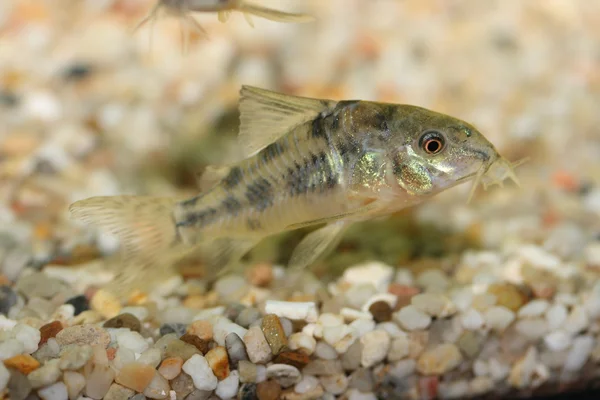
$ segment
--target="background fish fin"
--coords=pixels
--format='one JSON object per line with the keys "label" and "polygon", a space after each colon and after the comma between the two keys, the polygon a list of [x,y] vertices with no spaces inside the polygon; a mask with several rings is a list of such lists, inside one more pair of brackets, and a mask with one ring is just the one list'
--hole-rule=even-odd
{"label": "background fish fin", "polygon": [[204,192],[212,188],[224,178],[230,170],[230,166],[218,166],[208,165],[202,174],[199,174],[197,181],[201,192]]}
{"label": "background fish fin", "polygon": [[242,86],[240,93],[240,124],[239,141],[245,157],[249,157],[288,132],[291,128],[314,118],[320,113],[332,109],[337,102],[330,100],[323,100],[287,95],[250,86]]}
{"label": "background fish fin", "polygon": [[343,234],[350,225],[350,223],[343,221],[338,221],[326,225],[310,233],[305,237],[302,240],[294,250],[290,258],[288,267],[291,272],[298,272],[309,266],[335,248],[339,243]]}
{"label": "background fish fin", "polygon": [[289,22],[300,23],[311,22],[315,20],[313,16],[305,14],[291,13],[284,12],[255,5],[244,2],[238,6],[239,10],[245,13],[249,13],[272,21],[279,22]]}
{"label": "background fish fin", "polygon": [[252,248],[262,239],[260,238],[216,238],[202,243],[197,247],[197,251],[201,254],[201,258],[205,263],[207,267],[208,279],[214,279],[230,271],[237,262]]}

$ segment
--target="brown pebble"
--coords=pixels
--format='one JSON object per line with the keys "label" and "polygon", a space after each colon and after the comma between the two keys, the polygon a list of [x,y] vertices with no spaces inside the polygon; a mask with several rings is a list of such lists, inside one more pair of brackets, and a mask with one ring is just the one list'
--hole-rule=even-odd
{"label": "brown pebble", "polygon": [[21,354],[4,360],[4,365],[8,368],[13,368],[26,375],[39,368],[40,364],[36,359],[31,356],[27,354]]}
{"label": "brown pebble", "polygon": [[227,352],[225,348],[221,346],[218,346],[206,353],[205,357],[209,365],[213,371],[218,380],[222,380],[228,377],[230,372],[228,356]]}
{"label": "brown pebble", "polygon": [[518,311],[523,305],[529,301],[529,299],[525,292],[514,284],[506,283],[496,283],[489,286],[487,292],[496,296],[497,300],[496,305],[505,307],[514,312]]}
{"label": "brown pebble", "polygon": [[186,333],[182,336],[181,336],[180,340],[184,342],[192,345],[196,347],[203,355],[207,353],[209,345],[207,341],[202,339],[198,336]]}
{"label": "brown pebble", "polygon": [[111,361],[115,358],[117,350],[116,348],[112,347],[111,347],[107,349],[106,352],[108,360]]}
{"label": "brown pebble", "polygon": [[264,381],[257,384],[256,393],[259,400],[278,400],[282,390],[281,387],[277,382],[269,380],[270,381]]}
{"label": "brown pebble", "polygon": [[40,329],[40,341],[38,346],[41,346],[47,342],[51,338],[55,338],[58,333],[63,329],[63,324],[59,321],[54,321],[42,326]]}
{"label": "brown pebble", "polygon": [[309,356],[301,352],[297,351],[283,351],[278,355],[274,361],[274,363],[279,364],[284,364],[291,365],[299,369],[301,369],[308,364],[310,360]]}
{"label": "brown pebble", "polygon": [[169,380],[176,378],[181,372],[183,363],[183,359],[179,357],[171,357],[163,360],[158,369],[158,372],[164,377]]}
{"label": "brown pebble", "polygon": [[265,263],[257,264],[248,270],[247,277],[251,284],[255,286],[262,287],[266,287],[272,282],[274,277],[273,272],[272,265]]}
{"label": "brown pebble", "polygon": [[153,379],[156,371],[152,366],[136,362],[132,362],[124,365],[114,380],[119,384],[142,393]]}
{"label": "brown pebble", "polygon": [[140,332],[141,328],[141,324],[138,318],[133,315],[129,313],[123,313],[112,318],[106,321],[103,325],[104,328],[127,328],[131,330],[131,331]]}
{"label": "brown pebble", "polygon": [[398,300],[394,309],[396,311],[407,305],[411,305],[411,298],[416,295],[420,293],[420,290],[416,287],[404,285],[397,283],[393,283],[388,286],[388,291],[389,293],[397,296]]}
{"label": "brown pebble", "polygon": [[393,311],[391,307],[388,302],[384,301],[378,301],[374,303],[369,307],[369,311],[373,316],[374,320],[379,323],[380,322],[386,322],[391,320],[392,315]]}
{"label": "brown pebble", "polygon": [[171,388],[176,392],[177,399],[184,399],[188,394],[192,393],[195,389],[192,377],[185,372],[181,372],[177,377],[173,379],[170,383]]}
{"label": "brown pebble", "polygon": [[203,320],[195,321],[187,327],[186,333],[188,333],[197,336],[202,340],[209,341],[213,339],[213,329],[212,325],[209,321]]}
{"label": "brown pebble", "polygon": [[262,324],[262,330],[267,341],[270,347],[273,354],[276,355],[280,353],[287,345],[288,341],[281,323],[279,318],[274,314],[268,314],[263,317]]}

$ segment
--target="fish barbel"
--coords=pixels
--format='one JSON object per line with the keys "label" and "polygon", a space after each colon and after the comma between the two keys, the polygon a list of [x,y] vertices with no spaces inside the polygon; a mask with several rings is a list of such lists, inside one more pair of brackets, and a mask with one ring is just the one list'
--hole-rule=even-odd
{"label": "fish barbel", "polygon": [[432,196],[465,181],[474,180],[474,187],[483,182],[487,186],[508,177],[516,181],[512,164],[500,156],[492,144],[473,126],[456,118],[415,106],[354,100],[338,101],[291,96],[244,85],[241,90],[239,145],[243,152],[242,159],[226,166],[207,168],[200,193],[192,198],[184,199],[136,196],[95,197],[75,202],[70,207],[72,217],[107,230],[119,238],[132,267],[122,268],[119,279],[137,283],[148,282],[171,262],[189,251],[199,252],[214,272],[237,261],[263,238],[277,233],[320,224],[326,224],[307,235],[293,252],[289,267],[298,271],[310,265],[337,245],[346,229],[353,223],[390,214],[426,200]]}

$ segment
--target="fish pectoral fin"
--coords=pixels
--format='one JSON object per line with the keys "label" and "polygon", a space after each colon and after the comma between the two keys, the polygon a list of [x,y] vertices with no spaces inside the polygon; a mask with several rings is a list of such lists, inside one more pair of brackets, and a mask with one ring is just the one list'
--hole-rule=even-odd
{"label": "fish pectoral fin", "polygon": [[252,19],[251,14],[247,12],[243,12],[244,17],[247,22],[250,26],[250,27],[254,28],[255,27],[253,22]]}
{"label": "fish pectoral fin", "polygon": [[250,157],[285,134],[293,127],[317,117],[320,113],[334,108],[337,102],[330,100],[323,100],[287,95],[259,88],[243,85],[240,94],[240,124],[239,141],[245,157]]}
{"label": "fish pectoral fin", "polygon": [[315,20],[315,17],[306,14],[294,13],[289,13],[276,10],[256,5],[250,4],[242,1],[238,8],[239,10],[245,13],[249,13],[272,21],[279,22],[302,23],[311,22]]}
{"label": "fish pectoral fin", "polygon": [[291,256],[288,267],[290,272],[294,273],[298,273],[315,262],[320,258],[325,256],[336,247],[339,243],[343,234],[352,223],[345,221],[337,221],[326,225],[308,234],[298,245],[294,250]]}

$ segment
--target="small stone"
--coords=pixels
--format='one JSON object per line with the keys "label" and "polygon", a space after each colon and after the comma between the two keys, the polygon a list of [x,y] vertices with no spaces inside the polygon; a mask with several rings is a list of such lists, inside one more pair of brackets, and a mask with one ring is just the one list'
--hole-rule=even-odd
{"label": "small stone", "polygon": [[265,311],[268,315],[273,314],[281,318],[287,318],[291,320],[302,320],[308,322],[317,322],[317,313],[316,304],[313,302],[300,302],[282,301],[268,300],[265,305]]}
{"label": "small stone", "polygon": [[66,385],[62,382],[58,382],[56,383],[38,390],[39,397],[43,400],[66,400],[68,395]]}
{"label": "small stone", "polygon": [[316,360],[311,360],[303,370],[304,374],[319,376],[324,375],[331,375],[343,372],[342,363],[338,360],[322,360],[318,359]]}
{"label": "small stone", "polygon": [[92,371],[86,379],[86,383],[85,392],[88,397],[95,399],[102,399],[108,391],[115,377],[115,372],[109,365],[95,365]]}
{"label": "small stone", "polygon": [[316,347],[316,341],[313,337],[306,334],[307,333],[299,332],[291,335],[288,341],[288,345],[291,350],[297,350],[307,355],[311,355],[315,351]]}
{"label": "small stone", "polygon": [[99,322],[103,320],[103,318],[100,314],[95,311],[91,310],[87,310],[78,315],[79,316],[74,317],[70,324],[71,326],[78,325],[94,324]]}
{"label": "small stone", "polygon": [[175,378],[170,382],[172,388],[176,393],[177,399],[183,399],[195,390],[196,390],[193,380],[186,372],[182,372]]}
{"label": "small stone", "polygon": [[248,307],[241,311],[235,321],[237,324],[245,328],[247,328],[256,321],[261,318],[261,312],[257,309],[252,307]]}
{"label": "small stone", "polygon": [[421,273],[416,280],[417,285],[426,289],[425,291],[436,291],[436,292],[444,290],[448,287],[449,283],[448,278],[445,272],[439,269],[428,269]]}
{"label": "small stone", "polygon": [[493,329],[499,332],[503,332],[514,320],[515,316],[514,312],[507,308],[502,306],[495,306],[490,308],[485,312],[484,317],[486,324],[489,328]]}
{"label": "small stone", "polygon": [[77,295],[79,296],[72,297],[65,302],[65,304],[69,304],[73,306],[74,308],[74,315],[77,316],[83,312],[89,310],[89,303],[86,296],[82,295]]}
{"label": "small stone", "polygon": [[276,381],[284,388],[294,385],[300,381],[301,377],[300,371],[297,368],[290,365],[280,364],[273,364],[267,367],[267,377]]}
{"label": "small stone", "polygon": [[33,371],[28,375],[28,379],[34,389],[50,385],[54,383],[58,380],[61,375],[61,371],[58,366],[58,359],[49,361],[41,367]]}
{"label": "small stone", "polygon": [[494,383],[492,379],[486,376],[481,376],[473,379],[470,383],[470,396],[480,396],[492,391],[494,387]]}
{"label": "small stone", "polygon": [[390,347],[391,341],[389,334],[386,331],[378,330],[367,333],[360,338],[363,348],[361,359],[361,365],[364,367],[371,367],[382,361],[386,356]]}
{"label": "small stone", "polygon": [[456,309],[449,299],[442,295],[437,293],[423,293],[415,295],[411,299],[411,304],[420,311],[434,317],[445,317],[454,313]]}
{"label": "small stone", "polygon": [[462,352],[469,358],[473,358],[477,356],[481,350],[485,340],[485,336],[478,332],[472,331],[465,331],[459,338],[456,343],[459,347]]}
{"label": "small stone", "polygon": [[182,336],[181,336],[180,340],[184,342],[194,346],[197,349],[203,354],[204,354],[208,351],[209,345],[208,341],[204,340],[199,337],[195,335],[186,333]]}
{"label": "small stone", "polygon": [[280,398],[281,390],[282,392],[281,386],[277,382],[273,381],[265,381],[258,383],[256,388],[256,392],[258,400],[276,400]]}
{"label": "small stone", "polygon": [[543,337],[548,331],[548,325],[546,320],[542,318],[532,318],[530,319],[525,319],[517,321],[515,325],[515,328],[518,333],[531,340],[537,340]]}
{"label": "small stone", "polygon": [[253,383],[246,383],[241,386],[239,393],[239,399],[242,400],[254,400],[258,399],[257,390],[257,385]]}
{"label": "small stone", "polygon": [[186,400],[216,400],[214,396],[212,396],[213,391],[195,389],[195,390],[188,395],[185,399]]}
{"label": "small stone", "polygon": [[159,330],[159,335],[160,333],[161,337],[173,333],[177,335],[177,338],[179,338],[186,333],[186,328],[188,327],[184,324],[178,323],[173,323],[169,324],[162,324]]}
{"label": "small stone", "polygon": [[0,363],[0,392],[4,392],[4,391],[9,385],[9,381],[11,378],[11,374],[8,369],[3,365],[5,364]]}
{"label": "small stone", "polygon": [[528,350],[524,356],[515,363],[510,372],[508,380],[513,387],[521,389],[530,386],[536,363],[537,355],[536,349],[532,345]]}
{"label": "small stone", "polygon": [[357,369],[360,367],[362,355],[363,346],[361,342],[357,340],[352,344],[342,356],[341,359],[342,365],[345,370],[352,371]]}
{"label": "small stone", "polygon": [[213,390],[217,388],[218,380],[214,374],[207,361],[204,357],[198,354],[195,354],[183,364],[183,371],[192,377],[195,388],[202,390]]}
{"label": "small stone", "polygon": [[200,352],[197,347],[188,343],[182,341],[178,339],[174,339],[169,341],[165,348],[162,356],[166,358],[171,357],[178,357],[183,358],[184,362],[191,358],[193,355],[200,354]]}
{"label": "small stone", "polygon": [[153,378],[143,392],[146,397],[152,399],[166,399],[169,395],[170,388],[169,383],[161,374],[155,373]]}
{"label": "small stone", "polygon": [[8,315],[11,308],[17,303],[18,297],[14,290],[12,290],[9,286],[1,285],[0,288],[0,314]]}
{"label": "small stone", "polygon": [[79,396],[85,387],[86,383],[86,379],[82,374],[75,372],[69,371],[65,371],[63,375],[63,380],[67,388],[68,395],[70,400],[74,400],[79,398]]}
{"label": "small stone", "polygon": [[131,314],[141,322],[143,322],[147,320],[150,315],[151,311],[149,307],[141,306],[128,306],[121,309],[121,315],[124,314]]}
{"label": "small stone", "polygon": [[359,368],[351,374],[349,378],[348,387],[351,388],[356,389],[362,392],[370,392],[374,389],[375,383],[372,371],[366,368]]}
{"label": "small stone", "polygon": [[43,345],[35,352],[32,355],[37,361],[43,364],[49,360],[53,359],[58,358],[61,349],[56,340],[51,338],[47,343]]}
{"label": "small stone", "polygon": [[141,323],[138,318],[131,314],[127,313],[123,313],[112,318],[106,321],[103,325],[104,328],[127,328],[131,330],[139,333],[141,329]]}
{"label": "small stone", "polygon": [[527,295],[515,285],[508,283],[494,283],[489,286],[487,292],[496,296],[498,306],[502,306],[516,313],[528,300]]}
{"label": "small stone", "polygon": [[244,337],[248,330],[240,326],[223,317],[217,317],[215,321],[213,321],[213,340],[220,346],[225,346],[225,337],[231,333],[236,333],[239,337]]}
{"label": "small stone", "polygon": [[221,346],[217,346],[211,350],[206,353],[205,358],[218,380],[223,380],[228,376],[230,371],[228,357],[227,352],[225,348]]}
{"label": "small stone", "polygon": [[521,308],[519,310],[517,314],[519,318],[532,318],[542,316],[546,312],[549,307],[548,301],[540,299],[535,299],[526,304]]}
{"label": "small stone", "polygon": [[583,307],[579,306],[574,306],[568,316],[566,320],[564,325],[564,329],[569,333],[576,334],[582,331],[588,327],[589,323],[589,319]]}
{"label": "small stone", "polygon": [[220,399],[227,400],[235,397],[238,392],[239,384],[239,378],[238,371],[232,371],[228,377],[220,381],[217,386],[215,393]]}
{"label": "small stone", "polygon": [[388,360],[392,362],[398,361],[408,356],[409,354],[409,347],[410,343],[407,336],[401,336],[392,340],[389,352],[387,356]]}
{"label": "small stone", "polygon": [[196,336],[205,341],[209,341],[213,339],[213,326],[209,321],[205,320],[199,320],[191,323],[187,328],[187,333]]}
{"label": "small stone", "polygon": [[431,317],[419,310],[413,305],[408,306],[404,307],[394,314],[394,318],[404,329],[409,330],[419,330],[426,329],[430,325],[431,321]]}
{"label": "small stone", "polygon": [[109,333],[105,330],[94,325],[89,324],[87,325],[79,325],[65,328],[56,335],[56,340],[62,347],[70,344],[87,345],[102,345],[105,349],[109,345],[111,339]]}
{"label": "small stone", "polygon": [[[25,400],[32,390],[32,387],[26,376],[15,369],[7,370],[1,362],[0,365],[0,392],[7,388],[10,395],[10,400]],[[11,376],[8,376],[9,372]]]}
{"label": "small stone", "polygon": [[243,360],[239,362],[238,367],[240,381],[244,383],[251,383],[256,382],[257,374],[257,369],[256,365],[248,361],[243,361]]}
{"label": "small stone", "polygon": [[4,360],[4,365],[9,368],[13,368],[25,375],[27,375],[38,368],[39,368],[40,364],[38,361],[29,355],[25,354],[21,354],[8,359]]}
{"label": "small stone", "polygon": [[136,362],[132,362],[124,365],[120,370],[115,379],[116,382],[126,387],[134,390],[138,392],[143,392],[153,379],[156,372],[154,368],[148,365]]}
{"label": "small stone", "polygon": [[116,383],[113,383],[104,397],[104,400],[127,400],[133,397],[135,393],[134,391],[130,389]]}
{"label": "small stone", "polygon": [[[146,397],[141,393],[136,393],[132,398],[128,400],[146,400]],[[79,400],[83,400],[85,399],[81,399]]]}
{"label": "small stone", "polygon": [[569,334],[563,331],[554,331],[544,336],[544,342],[548,348],[553,351],[561,351],[566,349],[571,346],[572,342],[572,338],[571,334]]}
{"label": "small stone", "polygon": [[113,294],[103,289],[99,289],[90,300],[90,305],[92,309],[96,311],[101,315],[106,318],[112,318],[118,315],[121,309],[121,304],[119,300]]}
{"label": "small stone", "polygon": [[553,331],[562,327],[566,320],[568,314],[565,305],[557,303],[549,307],[545,314],[545,317],[548,323],[549,329]]}
{"label": "small stone", "polygon": [[217,280],[214,285],[214,291],[218,294],[219,298],[224,299],[228,301],[232,301],[240,299],[248,290],[249,288],[245,278],[243,276],[233,275],[227,275]]}
{"label": "small stone", "polygon": [[63,348],[60,354],[60,360],[59,365],[60,369],[65,370],[77,370],[83,367],[88,361],[92,357],[93,351],[92,347],[88,345],[83,345],[71,344],[73,345],[68,345]]}
{"label": "small stone", "polygon": [[321,341],[319,342],[318,342],[316,346],[315,353],[314,353],[317,358],[326,359],[336,359],[338,358],[338,354],[335,348],[327,343]]}
{"label": "small stone", "polygon": [[163,360],[158,369],[159,373],[168,380],[172,380],[176,378],[182,371],[183,359],[179,357],[171,357]]}
{"label": "small stone", "polygon": [[377,290],[381,292],[385,291],[387,287],[392,281],[394,273],[394,268],[380,262],[367,262],[346,269],[341,280],[350,284],[350,285],[369,284],[373,286]]}
{"label": "small stone", "polygon": [[255,286],[262,287],[267,287],[273,281],[274,277],[273,269],[271,265],[266,263],[260,263],[255,265],[249,269],[246,275],[250,283]]}
{"label": "small stone", "polygon": [[479,330],[483,326],[484,320],[483,316],[476,310],[471,308],[466,311],[460,316],[462,326],[468,330]]}
{"label": "small stone", "polygon": [[573,342],[572,346],[565,361],[564,368],[567,371],[579,371],[584,365],[587,361],[591,354],[594,347],[594,337],[587,335],[582,335],[575,338]]}
{"label": "small stone", "polygon": [[427,375],[441,375],[457,367],[462,360],[462,356],[457,346],[453,344],[440,344],[429,349],[422,353],[417,362],[417,368],[420,373]]}
{"label": "small stone", "polygon": [[14,357],[24,352],[24,345],[19,341],[15,339],[8,339],[0,343],[0,360],[4,360],[9,358]]}
{"label": "small stone", "polygon": [[392,308],[388,302],[382,301],[377,301],[370,306],[368,310],[373,316],[374,320],[377,322],[381,322],[390,321],[392,317]]}
{"label": "small stone", "polygon": [[14,326],[12,330],[13,337],[23,344],[24,352],[28,354],[35,352],[38,348],[38,344],[40,341],[41,335],[39,330],[23,323],[19,323]]}
{"label": "small stone", "polygon": [[309,356],[301,352],[295,351],[283,351],[275,358],[274,363],[279,364],[284,364],[291,365],[299,369],[301,369],[307,365],[310,360]]}
{"label": "small stone", "polygon": [[137,362],[152,366],[154,368],[158,367],[160,363],[161,359],[161,353],[160,349],[154,348],[149,348],[141,354],[137,361]]}
{"label": "small stone", "polygon": [[47,342],[51,338],[55,338],[58,333],[63,329],[62,323],[58,321],[54,321],[50,323],[45,325],[40,328],[40,337],[39,346],[41,346]]}
{"label": "small stone", "polygon": [[42,272],[36,272],[20,278],[15,285],[16,290],[29,298],[38,297],[46,299],[50,299],[59,293],[65,291],[70,291],[66,284],[60,280],[49,276]]}
{"label": "small stone", "polygon": [[298,383],[295,384],[294,388],[294,392],[301,394],[307,393],[313,391],[319,384],[319,379],[313,376],[305,375],[301,379]]}
{"label": "small stone", "polygon": [[230,365],[233,369],[237,369],[239,361],[244,360],[248,360],[248,355],[244,343],[240,337],[235,333],[230,333],[225,340],[225,344],[229,358]]}
{"label": "small stone", "polygon": [[279,319],[280,318],[273,314],[268,314],[263,317],[262,322],[262,330],[266,340],[270,346],[272,354],[276,355],[280,353],[285,346],[287,346],[287,338],[284,331],[283,327]]}
{"label": "small stone", "polygon": [[251,327],[243,338],[250,361],[256,364],[265,364],[272,359],[272,352],[270,347],[261,328],[257,326]]}
{"label": "small stone", "polygon": [[337,375],[324,376],[320,378],[320,382],[323,387],[327,393],[330,393],[334,395],[339,395],[345,392],[348,387],[348,379],[345,374],[335,374]]}

